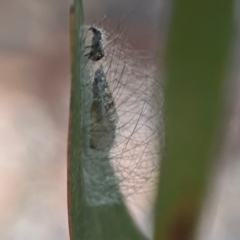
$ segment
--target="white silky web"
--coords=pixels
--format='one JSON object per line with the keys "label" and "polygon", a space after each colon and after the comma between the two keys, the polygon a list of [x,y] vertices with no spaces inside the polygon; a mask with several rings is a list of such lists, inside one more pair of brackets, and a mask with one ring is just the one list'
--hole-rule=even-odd
{"label": "white silky web", "polygon": [[[137,52],[127,44],[125,43],[123,38],[119,35],[108,34],[103,30],[106,41],[104,44],[104,57],[99,61],[95,62],[88,60],[85,67],[87,71],[86,78],[83,88],[85,125],[87,135],[89,131],[89,122],[88,118],[92,99],[92,84],[95,72],[102,66],[111,92],[115,103],[116,112],[118,116],[118,121],[115,132],[108,132],[115,135],[115,140],[110,151],[95,151],[86,145],[84,158],[85,166],[84,170],[86,198],[88,204],[95,206],[105,204],[111,204],[119,202],[121,198],[126,198],[140,192],[151,191],[155,185],[156,181],[156,174],[159,168],[159,161],[161,153],[161,149],[159,137],[163,137],[162,107],[163,99],[159,82],[157,80],[157,71],[144,52]],[[83,38],[87,41],[92,40],[87,31],[88,35]]]}

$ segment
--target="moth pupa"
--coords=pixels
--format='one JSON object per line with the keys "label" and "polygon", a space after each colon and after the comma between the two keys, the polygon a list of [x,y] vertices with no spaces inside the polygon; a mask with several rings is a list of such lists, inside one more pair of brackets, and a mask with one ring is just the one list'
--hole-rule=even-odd
{"label": "moth pupa", "polygon": [[90,140],[90,148],[101,151],[106,151],[110,150],[114,142],[115,137],[115,133],[118,121],[118,116],[116,110],[115,104],[112,93],[106,79],[106,76],[103,69],[101,65],[96,71],[94,76],[94,80],[92,88],[93,88],[93,101],[90,112],[91,116]]}
{"label": "moth pupa", "polygon": [[93,35],[91,41],[91,45],[86,47],[86,48],[90,48],[90,52],[84,55],[87,56],[90,60],[94,61],[98,61],[104,57],[104,49],[105,37],[104,33],[102,29],[96,26],[93,26],[88,29],[91,31]]}

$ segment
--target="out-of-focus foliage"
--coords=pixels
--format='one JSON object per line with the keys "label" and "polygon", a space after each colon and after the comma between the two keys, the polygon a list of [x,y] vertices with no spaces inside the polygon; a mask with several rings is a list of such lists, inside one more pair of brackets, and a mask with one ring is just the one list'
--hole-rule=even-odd
{"label": "out-of-focus foliage", "polygon": [[194,240],[194,234],[202,205],[208,170],[211,165],[211,156],[214,140],[216,141],[217,131],[221,131],[220,127],[223,105],[222,93],[223,89],[223,81],[225,77],[231,48],[233,17],[233,1],[229,0],[217,1],[194,1],[184,0],[174,2],[166,53],[166,74],[167,78],[165,91],[166,115],[166,157],[162,164],[155,220],[155,239],[162,240]]}

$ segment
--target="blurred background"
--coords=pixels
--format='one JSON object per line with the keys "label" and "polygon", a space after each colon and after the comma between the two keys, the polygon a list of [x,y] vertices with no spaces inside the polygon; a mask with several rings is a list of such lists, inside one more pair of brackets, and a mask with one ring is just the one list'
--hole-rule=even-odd
{"label": "blurred background", "polygon": [[[0,110],[0,236],[1,240],[68,240],[66,171],[67,137],[69,107],[70,79],[69,28],[69,2],[61,0],[43,1],[31,0],[13,1],[1,0],[0,17]],[[234,240],[240,239],[240,187],[240,96],[239,47],[240,35],[236,30],[229,76],[226,86],[226,92],[227,112],[224,131],[224,144],[221,157],[218,161],[216,174],[210,190],[209,205],[200,236],[204,240]],[[125,38],[135,49],[148,51],[154,57],[157,51],[164,49],[164,42],[167,31],[169,14],[172,7],[163,0],[152,0],[148,1],[140,0],[84,0],[85,24],[99,23],[105,15],[108,27],[114,31],[120,23],[126,24],[128,29],[125,34]],[[132,210],[143,231],[149,236],[151,235],[151,214],[145,214],[150,211],[144,208],[149,200],[140,199]],[[236,5],[236,28],[239,30],[238,10]]]}

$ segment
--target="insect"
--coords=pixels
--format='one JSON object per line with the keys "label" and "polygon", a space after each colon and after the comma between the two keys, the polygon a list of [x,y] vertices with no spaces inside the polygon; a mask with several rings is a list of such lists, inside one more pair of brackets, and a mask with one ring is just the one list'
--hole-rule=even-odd
{"label": "insect", "polygon": [[90,52],[84,55],[86,56],[93,61],[98,61],[104,57],[104,51],[103,47],[105,39],[104,33],[103,32],[100,28],[96,26],[93,26],[88,29],[91,30],[93,34],[92,40],[91,41],[91,45],[86,47],[86,48],[90,48]]}
{"label": "insect", "polygon": [[90,135],[91,133],[90,142],[90,148],[102,151],[106,151],[110,150],[114,141],[116,128],[118,122],[118,118],[116,110],[115,103],[113,98],[112,93],[107,82],[105,74],[101,65],[96,71],[94,76],[93,89],[93,101],[90,112],[91,114],[91,124]]}

